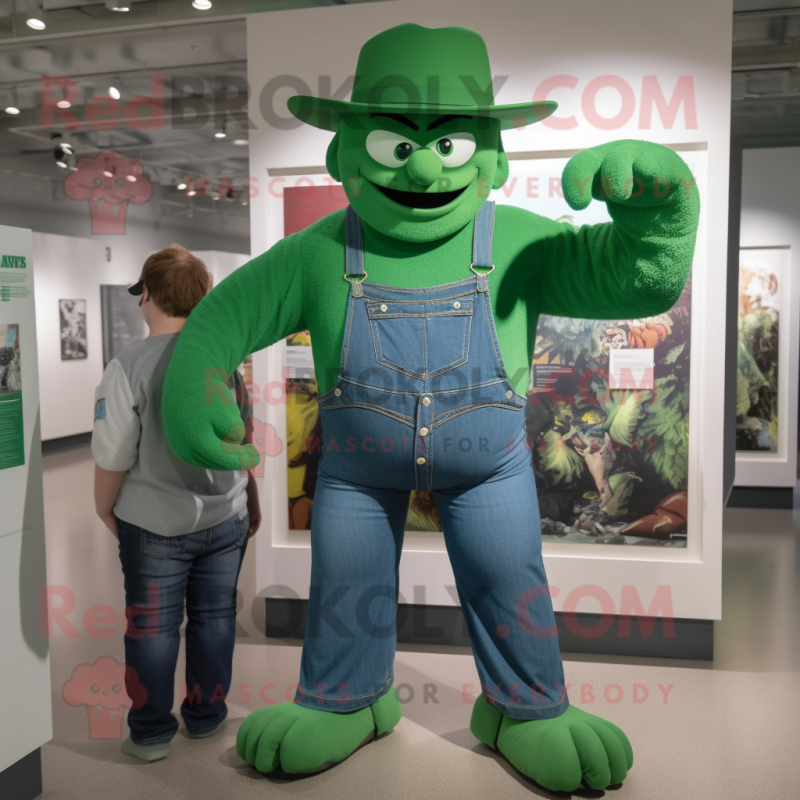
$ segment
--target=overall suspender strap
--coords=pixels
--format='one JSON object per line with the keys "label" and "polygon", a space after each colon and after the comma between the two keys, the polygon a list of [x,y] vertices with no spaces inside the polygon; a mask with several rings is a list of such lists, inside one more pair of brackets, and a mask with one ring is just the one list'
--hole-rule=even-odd
{"label": "overall suspender strap", "polygon": [[345,226],[346,264],[344,278],[352,284],[352,297],[361,297],[363,293],[361,284],[367,277],[364,265],[363,234],[359,217],[350,204],[349,204],[346,209]]}
{"label": "overall suspender strap", "polygon": [[472,263],[469,268],[477,275],[477,289],[481,292],[486,292],[488,288],[488,276],[494,268],[492,260],[492,241],[495,211],[495,201],[486,201],[475,218],[474,228]]}

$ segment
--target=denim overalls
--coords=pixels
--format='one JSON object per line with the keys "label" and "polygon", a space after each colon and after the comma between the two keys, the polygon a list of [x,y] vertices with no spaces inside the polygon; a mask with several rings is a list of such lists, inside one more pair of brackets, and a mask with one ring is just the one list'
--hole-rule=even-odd
{"label": "denim overalls", "polygon": [[322,451],[312,517],[312,571],[308,620],[296,703],[330,711],[351,711],[371,704],[392,686],[395,647],[398,571],[410,490],[434,492],[484,695],[508,716],[526,719],[558,717],[568,705],[554,619],[542,558],[538,502],[524,424],[525,397],[515,392],[504,370],[493,320],[488,285],[492,264],[493,202],[486,202],[474,221],[473,265],[466,265],[464,280],[427,288],[395,288],[366,282],[362,228],[353,207],[346,208],[346,279],[352,284],[338,378],[334,387],[319,398],[322,427]]}

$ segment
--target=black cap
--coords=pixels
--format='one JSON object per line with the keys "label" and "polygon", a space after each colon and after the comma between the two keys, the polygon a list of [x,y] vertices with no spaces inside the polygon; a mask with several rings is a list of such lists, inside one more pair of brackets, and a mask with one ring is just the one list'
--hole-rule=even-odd
{"label": "black cap", "polygon": [[132,295],[139,296],[143,294],[144,284],[142,278],[139,281],[129,287],[127,291]]}

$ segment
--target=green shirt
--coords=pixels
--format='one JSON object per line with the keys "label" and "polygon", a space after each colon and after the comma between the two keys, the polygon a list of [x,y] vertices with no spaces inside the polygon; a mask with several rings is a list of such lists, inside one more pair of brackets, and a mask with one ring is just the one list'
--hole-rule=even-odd
{"label": "green shirt", "polygon": [[[526,393],[539,314],[598,319],[623,319],[654,315],[668,310],[679,296],[689,272],[697,227],[697,213],[686,203],[646,208],[608,204],[612,222],[575,228],[512,206],[497,206],[493,242],[494,269],[489,278],[491,302],[502,356],[510,381],[518,393]],[[328,215],[299,233],[290,235],[225,279],[193,310],[183,330],[169,368],[165,412],[170,443],[179,455],[192,463],[219,469],[233,467],[232,457],[202,428],[209,424],[222,439],[229,427],[232,442],[239,433],[235,411],[218,407],[227,404],[224,390],[209,385],[211,372],[219,370],[218,384],[246,355],[270,345],[297,331],[310,330],[319,391],[323,393],[334,386],[339,367],[350,287],[344,279],[344,210]],[[399,287],[423,287],[453,282],[470,276],[473,222],[450,237],[425,244],[394,240],[364,225],[365,268],[370,282]]]}

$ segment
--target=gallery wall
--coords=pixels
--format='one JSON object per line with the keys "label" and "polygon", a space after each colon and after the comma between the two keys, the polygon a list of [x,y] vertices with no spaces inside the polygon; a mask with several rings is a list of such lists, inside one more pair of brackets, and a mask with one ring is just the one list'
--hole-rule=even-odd
{"label": "gallery wall", "polygon": [[[94,392],[102,376],[103,366],[100,290],[101,284],[131,284],[139,278],[142,265],[151,253],[176,241],[192,249],[185,232],[178,238],[175,231],[140,230],[140,235],[84,238],[37,232],[33,234],[37,328],[39,350],[42,441],[91,432],[93,420]],[[87,358],[74,360],[61,360],[59,305],[60,299],[82,299],[86,301]],[[206,250],[194,250],[213,274],[215,285],[248,259],[247,255]]]}
{"label": "gallery wall", "polygon": [[[520,0],[463,0],[432,4],[418,0],[397,0],[393,2],[257,14],[248,16],[248,75],[251,86],[251,176],[263,189],[250,205],[252,253],[262,253],[283,236],[282,188],[311,174],[321,179],[331,133],[296,124],[286,110],[286,98],[298,92],[348,98],[347,79],[354,73],[358,50],[367,38],[392,25],[415,20],[428,27],[463,25],[478,30],[487,42],[499,104],[530,100],[537,89],[561,105],[553,120],[504,134],[504,145],[511,162],[532,157],[560,156],[615,139],[634,138],[707,151],[707,182],[715,190],[703,198],[704,225],[709,235],[698,242],[694,289],[698,309],[693,330],[693,377],[691,426],[690,502],[695,503],[695,544],[682,554],[580,545],[545,546],[549,582],[561,589],[553,604],[559,609],[571,589],[597,583],[617,599],[622,585],[635,585],[643,598],[651,598],[655,587],[670,586],[675,616],[705,619],[720,618],[721,495],[722,415],[714,413],[713,387],[723,385],[724,305],[710,300],[725,278],[730,99],[731,0],[645,4],[631,0],[531,4]],[[285,454],[265,465],[262,506],[269,509],[258,540],[258,589],[267,596],[277,584],[307,598],[310,567],[309,545],[287,532]],[[416,598],[415,587],[424,586],[424,602],[446,606],[457,602],[446,589],[454,583],[446,553],[437,543],[407,539],[400,575],[401,593]],[[281,375],[284,345],[280,343],[254,357],[254,380],[263,386]],[[256,417],[274,425],[279,437],[285,429],[285,409],[261,403],[255,410]],[[625,21],[625,39],[619,40],[620,19]]]}
{"label": "gallery wall", "polygon": [[788,247],[789,278],[788,295],[781,303],[780,346],[789,348],[787,383],[787,413],[779,419],[779,425],[786,426],[787,445],[785,459],[768,458],[751,464],[738,455],[735,485],[740,486],[795,487],[797,468],[798,392],[798,365],[800,361],[800,208],[797,201],[797,177],[800,173],[800,147],[743,150],[742,205],[740,247],[761,248]]}

